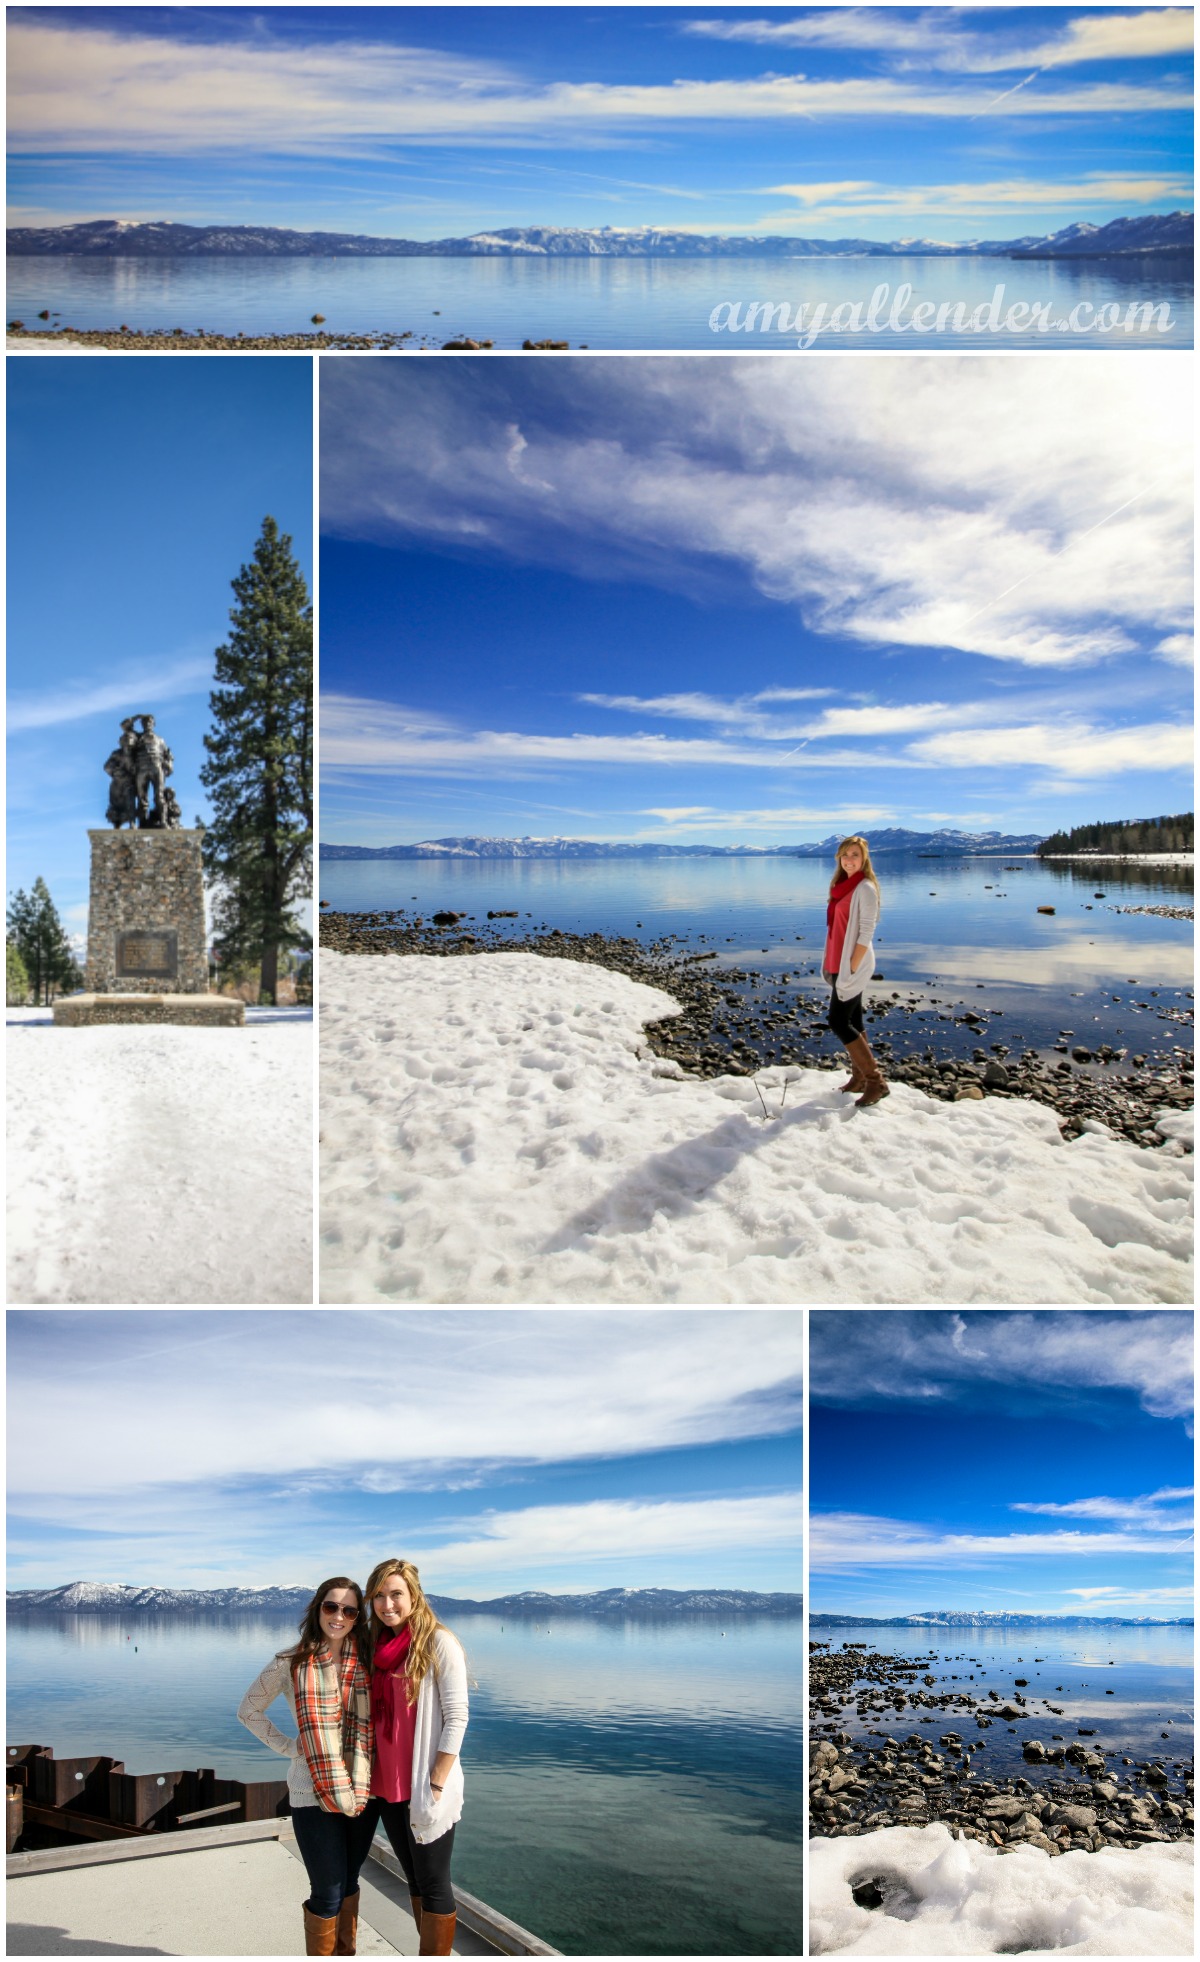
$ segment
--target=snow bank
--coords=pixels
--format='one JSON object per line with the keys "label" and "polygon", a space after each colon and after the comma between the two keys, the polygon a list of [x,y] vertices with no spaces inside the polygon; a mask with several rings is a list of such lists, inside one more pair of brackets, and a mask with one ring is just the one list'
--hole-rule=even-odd
{"label": "snow bank", "polygon": [[[1003,1853],[974,1841],[954,1840],[941,1823],[919,1828],[896,1827],[856,1837],[810,1841],[809,1939],[812,1954],[967,1956],[1005,1953],[1071,1955],[1191,1955],[1193,1951],[1193,1847],[1191,1842],[1052,1856],[1030,1846]],[[884,1905],[871,1910],[854,1904],[851,1887],[866,1879],[879,1881]]]}
{"label": "snow bank", "polygon": [[312,1018],[310,1010],[249,1010],[242,1030],[127,1025],[56,1029],[47,1010],[8,1009],[8,1299],[14,1302],[251,1304],[312,1301]]}
{"label": "snow bank", "polygon": [[825,1071],[762,1069],[756,1078],[692,1079],[648,1051],[641,1024],[678,1011],[666,994],[601,968],[529,954],[366,957],[321,953],[322,1299],[331,1302],[561,1302],[1132,1303],[1189,1301],[1191,1160],[1090,1133],[1065,1145],[1051,1111],[1028,1101],[941,1102],[902,1084],[876,1109],[860,1113],[836,1088],[845,1077]]}

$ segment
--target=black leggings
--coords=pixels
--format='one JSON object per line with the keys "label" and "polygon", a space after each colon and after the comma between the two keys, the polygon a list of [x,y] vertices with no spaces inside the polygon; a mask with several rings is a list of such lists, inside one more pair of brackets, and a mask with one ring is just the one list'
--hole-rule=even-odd
{"label": "black leggings", "polygon": [[393,1802],[380,1798],[370,1800],[368,1808],[373,1820],[379,1820],[406,1876],[411,1896],[420,1896],[423,1911],[440,1915],[455,1913],[456,1903],[450,1879],[450,1867],[455,1831],[454,1827],[430,1843],[421,1846],[413,1837],[409,1820],[409,1802]]}
{"label": "black leggings", "polygon": [[343,1900],[358,1891],[360,1870],[374,1835],[375,1823],[370,1801],[364,1812],[356,1818],[326,1811],[318,1805],[299,1806],[291,1813],[296,1841],[309,1878],[310,1894],[306,1905],[312,1914],[326,1919],[339,1914]]}
{"label": "black leggings", "polygon": [[833,1034],[847,1047],[858,1037],[863,1035],[864,1002],[862,992],[845,1001],[839,998],[835,984],[832,991],[830,1008],[828,1014],[828,1024]]}

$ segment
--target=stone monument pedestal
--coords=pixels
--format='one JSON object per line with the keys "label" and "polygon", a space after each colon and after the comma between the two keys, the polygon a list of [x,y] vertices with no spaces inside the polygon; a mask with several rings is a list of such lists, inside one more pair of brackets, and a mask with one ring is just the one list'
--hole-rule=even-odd
{"label": "stone monument pedestal", "polygon": [[233,1026],[244,1024],[244,1004],[209,992],[200,831],[193,828],[92,829],[86,993],[54,1003],[54,1021],[64,1026],[124,1022]]}

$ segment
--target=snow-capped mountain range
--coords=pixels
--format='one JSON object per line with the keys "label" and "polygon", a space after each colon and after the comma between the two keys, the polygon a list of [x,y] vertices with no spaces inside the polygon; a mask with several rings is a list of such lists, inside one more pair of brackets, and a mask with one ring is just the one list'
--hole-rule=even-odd
{"label": "snow-capped mountain range", "polygon": [[[7,1613],[83,1613],[266,1612],[298,1615],[311,1599],[312,1586],[195,1590],[96,1582],[77,1582],[50,1589],[10,1590],[7,1595]],[[514,1615],[639,1613],[656,1615],[687,1613],[739,1613],[800,1614],[801,1597],[797,1594],[726,1590],[672,1590],[652,1588],[612,1588],[592,1593],[565,1595],[529,1591],[483,1600],[429,1595],[438,1612],[486,1611]]]}
{"label": "snow-capped mountain range", "polygon": [[887,1618],[864,1617],[847,1614],[811,1614],[809,1626],[822,1628],[848,1626],[867,1628],[914,1627],[935,1627],[1031,1628],[1073,1626],[1086,1627],[1192,1626],[1192,1618],[1163,1619],[1145,1616],[1130,1617],[1065,1614],[1038,1615],[1023,1613],[945,1610],[923,1612]]}
{"label": "snow-capped mountain range", "polygon": [[[321,861],[453,858],[487,859],[574,858],[652,858],[694,856],[762,857],[766,856],[831,857],[840,839],[837,833],[821,841],[774,847],[743,845],[677,845],[663,842],[629,843],[556,837],[511,839],[483,836],[456,837],[383,847],[321,844],[318,851]],[[955,856],[1033,853],[1041,841],[1041,834],[1012,835],[995,832],[976,834],[950,830],[928,833],[893,828],[871,831],[871,855],[908,852]]]}
{"label": "snow-capped mountain range", "polygon": [[1077,222],[1053,234],[958,242],[915,237],[892,241],[690,233],[652,227],[588,229],[544,226],[505,228],[464,237],[424,241],[318,231],[303,232],[268,226],[203,225],[100,219],[66,226],[9,228],[7,253],[17,256],[60,254],[125,257],[202,255],[340,257],[438,256],[741,257],[794,259],[800,257],[1069,257],[1191,252],[1193,236],[1193,214],[1181,211],[1116,219],[1103,226]]}

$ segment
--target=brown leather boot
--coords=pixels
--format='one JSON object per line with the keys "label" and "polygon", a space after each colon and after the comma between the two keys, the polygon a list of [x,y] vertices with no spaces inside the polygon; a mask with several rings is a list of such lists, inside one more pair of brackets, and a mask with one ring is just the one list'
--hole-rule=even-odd
{"label": "brown leather boot", "polygon": [[410,1894],[410,1905],[416,1929],[419,1935],[421,1930],[422,1922],[422,1902],[420,1894]]}
{"label": "brown leather boot", "polygon": [[456,1912],[445,1914],[433,1914],[426,1911],[422,1912],[419,1955],[447,1956],[451,1954],[456,1924]]}
{"label": "brown leather boot", "polygon": [[339,1956],[354,1956],[356,1952],[357,1923],[360,1898],[360,1890],[356,1889],[355,1893],[344,1897],[338,1917],[336,1943],[333,1953]]}
{"label": "brown leather boot", "polygon": [[838,1088],[843,1092],[857,1094],[866,1088],[874,1062],[868,1045],[864,1037],[858,1035],[846,1047],[852,1073],[848,1081]]}
{"label": "brown leather boot", "polygon": [[306,1905],[303,1910],[305,1933],[305,1955],[327,1956],[335,1954],[339,1923],[338,1916],[324,1917],[314,1915]]}

